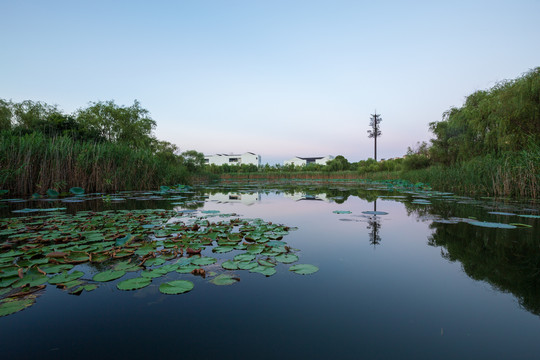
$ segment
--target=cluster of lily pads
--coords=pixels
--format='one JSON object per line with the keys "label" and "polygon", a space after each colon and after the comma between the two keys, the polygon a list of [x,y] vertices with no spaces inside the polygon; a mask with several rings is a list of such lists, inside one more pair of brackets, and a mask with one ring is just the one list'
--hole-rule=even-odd
{"label": "cluster of lily pads", "polygon": [[[53,285],[75,295],[94,290],[102,283],[124,278],[115,285],[120,290],[134,290],[146,287],[156,279],[172,273],[197,275],[208,279],[215,285],[229,285],[239,281],[239,277],[230,271],[243,270],[268,276],[274,275],[278,264],[291,264],[298,261],[297,250],[290,247],[282,239],[291,230],[287,226],[266,222],[260,219],[241,219],[234,214],[221,214],[217,211],[177,211],[157,209],[135,210],[110,210],[101,212],[81,211],[72,215],[57,210],[43,215],[25,216],[0,219],[0,316],[8,315],[31,306],[48,285]],[[180,294],[193,290],[193,282],[183,279],[177,279],[159,284],[159,291],[165,294]],[[317,267],[307,264],[297,264],[289,267],[290,271],[299,274],[309,274],[319,271]],[[213,257],[229,253],[224,260]],[[202,255],[211,251],[215,256]],[[222,221],[208,220],[215,217]]]}

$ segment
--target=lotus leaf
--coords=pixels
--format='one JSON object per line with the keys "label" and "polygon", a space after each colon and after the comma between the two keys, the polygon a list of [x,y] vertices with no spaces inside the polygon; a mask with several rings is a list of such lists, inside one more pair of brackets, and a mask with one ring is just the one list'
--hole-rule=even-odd
{"label": "lotus leaf", "polygon": [[254,272],[262,274],[266,276],[270,276],[276,273],[276,271],[273,267],[261,266],[257,266],[253,268],[248,271],[253,272]]}
{"label": "lotus leaf", "polygon": [[155,268],[157,269],[148,270],[141,272],[141,276],[144,277],[151,278],[155,278],[163,276],[167,274],[167,272],[165,269],[159,268]]}
{"label": "lotus leaf", "polygon": [[281,254],[277,256],[276,255],[275,259],[280,262],[286,264],[295,262],[299,259],[297,255],[291,254]]}
{"label": "lotus leaf", "polygon": [[230,270],[234,270],[238,269],[238,262],[236,261],[230,261],[230,260],[222,263],[222,267],[225,269]]}
{"label": "lotus leaf", "polygon": [[190,264],[189,265],[181,266],[176,270],[176,272],[181,273],[190,273],[194,270],[199,268],[199,266]]}
{"label": "lotus leaf", "polygon": [[129,234],[127,234],[127,235],[121,238],[118,238],[115,242],[115,246],[123,246],[130,242],[133,238],[133,235]]}
{"label": "lotus leaf", "polygon": [[120,290],[134,290],[143,288],[147,286],[153,281],[149,278],[141,277],[137,277],[135,278],[134,278],[122,281],[117,284],[117,288]]}
{"label": "lotus leaf", "polygon": [[209,281],[214,284],[222,286],[223,285],[230,285],[235,283],[239,281],[239,278],[226,274],[222,274]]}
{"label": "lotus leaf", "polygon": [[259,254],[263,251],[265,247],[264,245],[254,244],[252,245],[248,245],[247,248],[247,253],[252,254]]}
{"label": "lotus leaf", "polygon": [[0,278],[0,288],[4,288],[9,286],[21,279],[17,276],[14,276],[10,277]]}
{"label": "lotus leaf", "polygon": [[34,304],[35,299],[31,298],[25,299],[5,299],[0,301],[0,316],[6,316],[22,310]]}
{"label": "lotus leaf", "polygon": [[74,267],[73,265],[69,264],[57,264],[53,265],[50,265],[40,266],[40,269],[48,274],[52,274],[70,270]]}
{"label": "lotus leaf", "polygon": [[80,187],[73,187],[69,189],[69,192],[76,195],[80,195],[84,194],[84,189]]}
{"label": "lotus leaf", "polygon": [[119,278],[125,275],[126,273],[125,271],[121,270],[114,270],[110,269],[112,270],[108,270],[95,274],[93,278],[94,281],[105,282],[114,280]]}
{"label": "lotus leaf", "polygon": [[290,267],[289,270],[298,274],[305,275],[311,274],[316,272],[320,269],[319,268],[313,265],[309,264],[298,264]]}
{"label": "lotus leaf", "polygon": [[80,271],[75,271],[71,273],[64,272],[49,279],[49,283],[51,284],[55,284],[66,283],[70,281],[76,280],[84,275],[84,273]]}
{"label": "lotus leaf", "polygon": [[201,266],[208,265],[215,263],[217,260],[217,259],[210,257],[200,257],[202,258],[197,258],[192,260],[192,264]]}
{"label": "lotus leaf", "polygon": [[333,213],[338,214],[349,214],[353,213],[350,211],[336,210],[334,211],[333,212]]}
{"label": "lotus leaf", "polygon": [[238,269],[243,270],[249,270],[259,266],[258,263],[254,262],[244,261],[242,261],[238,263]]}
{"label": "lotus leaf", "polygon": [[234,247],[230,246],[218,246],[213,249],[212,252],[217,253],[226,253],[231,251],[234,250]]}
{"label": "lotus leaf", "polygon": [[143,264],[147,266],[161,265],[166,262],[165,261],[165,260],[161,258],[152,258],[150,259],[149,259]]}
{"label": "lotus leaf", "polygon": [[517,226],[501,223],[486,222],[478,221],[470,221],[469,224],[476,226],[491,228],[511,229],[515,229],[516,227]]}
{"label": "lotus leaf", "polygon": [[256,257],[255,255],[251,254],[239,254],[234,257],[234,260],[241,261],[251,261],[255,259]]}
{"label": "lotus leaf", "polygon": [[185,280],[175,280],[168,282],[164,283],[159,286],[159,291],[164,294],[172,294],[170,295],[186,293],[190,291],[194,288],[194,284],[192,282]]}
{"label": "lotus leaf", "polygon": [[268,267],[272,267],[276,266],[276,263],[272,262],[268,260],[263,259],[259,259],[258,261],[259,265]]}

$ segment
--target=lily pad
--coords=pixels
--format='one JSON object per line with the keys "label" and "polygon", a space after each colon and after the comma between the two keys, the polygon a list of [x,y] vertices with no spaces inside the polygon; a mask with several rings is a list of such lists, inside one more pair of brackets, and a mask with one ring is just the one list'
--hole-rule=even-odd
{"label": "lily pad", "polygon": [[502,223],[487,222],[477,221],[472,221],[468,223],[475,226],[477,226],[491,228],[509,229],[513,229],[517,228],[516,226]]}
{"label": "lily pad", "polygon": [[215,258],[209,257],[200,257],[202,258],[197,258],[193,260],[192,259],[192,264],[200,266],[209,265],[215,263],[217,260]]}
{"label": "lily pad", "polygon": [[181,266],[175,271],[178,273],[190,273],[194,270],[199,268],[199,266],[191,264],[188,265],[182,266]]}
{"label": "lily pad", "polygon": [[319,268],[313,265],[309,264],[298,264],[290,267],[289,270],[298,274],[305,275],[311,274],[316,272],[320,269]]}
{"label": "lily pad", "polygon": [[255,255],[251,254],[239,254],[234,257],[234,260],[239,261],[251,261],[255,259],[256,257]]}
{"label": "lily pad", "polygon": [[141,277],[138,277],[134,278],[122,281],[117,284],[117,288],[120,290],[134,290],[143,288],[147,286],[152,282],[151,278]]}
{"label": "lily pad", "polygon": [[254,268],[258,266],[260,266],[255,262],[243,261],[238,263],[238,269],[243,270],[249,270]]}
{"label": "lily pad", "polygon": [[121,270],[108,270],[101,272],[94,275],[93,279],[94,281],[105,282],[114,280],[119,278],[125,275],[126,273],[125,271]]}
{"label": "lily pad", "polygon": [[6,316],[17,312],[23,310],[28,307],[34,304],[35,300],[32,298],[27,299],[16,299],[18,300],[7,299],[0,301],[0,316]]}
{"label": "lily pad", "polygon": [[77,279],[83,276],[84,274],[83,272],[79,271],[75,271],[71,273],[69,273],[65,272],[61,274],[55,276],[49,279],[49,283],[51,284],[55,284],[66,283]]}
{"label": "lily pad", "polygon": [[261,266],[257,266],[253,268],[248,271],[253,272],[254,272],[262,274],[266,276],[270,276],[275,274],[276,272],[275,268],[273,267]]}
{"label": "lily pad", "polygon": [[293,254],[281,254],[277,256],[276,255],[275,259],[280,262],[286,264],[295,262],[299,260],[298,256]]}
{"label": "lily pad", "polygon": [[238,269],[238,261],[233,261],[229,260],[222,263],[222,267],[225,269],[230,270],[234,270]]}
{"label": "lily pad", "polygon": [[263,251],[265,247],[264,245],[254,244],[252,245],[248,245],[247,248],[247,253],[252,254],[259,254]]}
{"label": "lily pad", "polygon": [[340,210],[337,210],[333,211],[333,213],[338,214],[349,214],[353,213],[350,211]]}
{"label": "lily pad", "polygon": [[190,281],[184,280],[175,280],[168,282],[164,283],[159,286],[159,291],[164,294],[172,294],[170,295],[186,293],[190,291],[194,288],[194,284]]}
{"label": "lily pad", "polygon": [[212,283],[216,285],[222,286],[225,285],[230,285],[235,283],[239,281],[239,278],[226,274],[221,274],[216,277],[210,281]]}
{"label": "lily pad", "polygon": [[84,194],[84,189],[80,187],[73,187],[69,189],[69,192],[75,195],[80,195]]}

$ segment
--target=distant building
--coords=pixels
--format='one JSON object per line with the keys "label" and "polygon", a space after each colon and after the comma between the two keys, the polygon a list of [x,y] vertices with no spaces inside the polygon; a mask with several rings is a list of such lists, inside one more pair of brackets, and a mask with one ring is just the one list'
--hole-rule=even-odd
{"label": "distant building", "polygon": [[291,159],[284,161],[284,165],[289,165],[302,166],[310,164],[315,164],[326,165],[327,162],[334,159],[334,156],[328,155],[329,156],[321,157],[295,157]]}
{"label": "distant building", "polygon": [[245,164],[249,165],[250,164],[258,166],[262,165],[261,164],[261,156],[250,152],[246,152],[246,153],[238,155],[232,154],[218,154],[205,156],[205,164],[214,164],[219,166],[224,164],[235,165]]}

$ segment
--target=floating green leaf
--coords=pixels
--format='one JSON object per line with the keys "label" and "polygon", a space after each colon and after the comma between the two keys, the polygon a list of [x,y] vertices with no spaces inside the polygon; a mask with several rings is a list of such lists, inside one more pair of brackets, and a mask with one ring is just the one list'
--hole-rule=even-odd
{"label": "floating green leaf", "polygon": [[190,273],[194,270],[199,268],[199,266],[190,264],[189,265],[181,266],[176,270],[176,272],[181,273]]}
{"label": "floating green leaf", "polygon": [[52,284],[57,284],[64,283],[75,280],[83,276],[84,274],[83,272],[79,271],[75,271],[71,273],[69,273],[65,272],[61,274],[55,276],[49,279],[49,283]]}
{"label": "floating green leaf", "polygon": [[192,260],[192,264],[202,266],[209,265],[215,263],[217,260],[215,258],[209,257],[200,257],[202,258],[197,258]]}
{"label": "floating green leaf", "polygon": [[212,252],[217,253],[226,253],[231,251],[234,250],[234,247],[230,246],[218,246],[213,249]]}
{"label": "floating green leaf", "polygon": [[305,275],[311,274],[316,272],[320,269],[319,268],[313,265],[309,264],[298,264],[290,267],[289,270],[298,274]]}
{"label": "floating green leaf", "polygon": [[263,266],[256,266],[249,270],[250,272],[254,272],[262,274],[266,276],[270,276],[276,273],[276,272],[275,268],[271,267]]}
{"label": "floating green leaf", "polygon": [[80,195],[84,194],[84,189],[80,187],[73,187],[69,189],[69,192],[75,195]]}
{"label": "floating green leaf", "polygon": [[517,226],[501,223],[488,222],[476,221],[472,221],[468,223],[475,226],[491,228],[510,229],[515,229],[516,227]]}
{"label": "floating green leaf", "polygon": [[25,299],[19,299],[15,300],[11,299],[5,299],[0,301],[0,316],[6,316],[22,310],[34,304],[35,300],[32,298]]}
{"label": "floating green leaf", "polygon": [[258,266],[259,265],[255,262],[243,261],[238,263],[238,269],[243,270],[249,270],[254,268]]}
{"label": "floating green leaf", "polygon": [[216,277],[210,281],[212,283],[216,285],[222,286],[225,285],[230,285],[235,283],[239,281],[239,278],[231,275],[225,274],[221,274]]}
{"label": "floating green leaf", "polygon": [[246,251],[250,254],[258,254],[262,252],[266,246],[257,244],[251,244],[253,245],[248,245]]}
{"label": "floating green leaf", "polygon": [[275,259],[280,262],[286,264],[295,262],[299,259],[297,255],[291,254],[281,254],[277,256],[276,255]]}
{"label": "floating green leaf", "polygon": [[94,275],[93,279],[94,281],[105,282],[114,280],[119,278],[125,275],[126,273],[125,271],[121,270],[108,270],[101,272]]}
{"label": "floating green leaf", "polygon": [[122,281],[117,284],[117,288],[120,290],[134,290],[143,288],[147,286],[153,281],[149,278],[143,277],[137,277],[135,278],[134,278]]}
{"label": "floating green leaf", "polygon": [[172,294],[170,295],[186,293],[190,291],[194,288],[194,284],[192,282],[185,280],[174,280],[176,281],[172,281],[164,283],[159,286],[159,291],[164,294]]}
{"label": "floating green leaf", "polygon": [[230,270],[234,270],[238,269],[238,261],[233,261],[229,260],[222,263],[222,267],[225,269]]}
{"label": "floating green leaf", "polygon": [[251,254],[239,254],[234,257],[234,260],[241,261],[251,261],[255,259],[256,257],[255,255]]}

